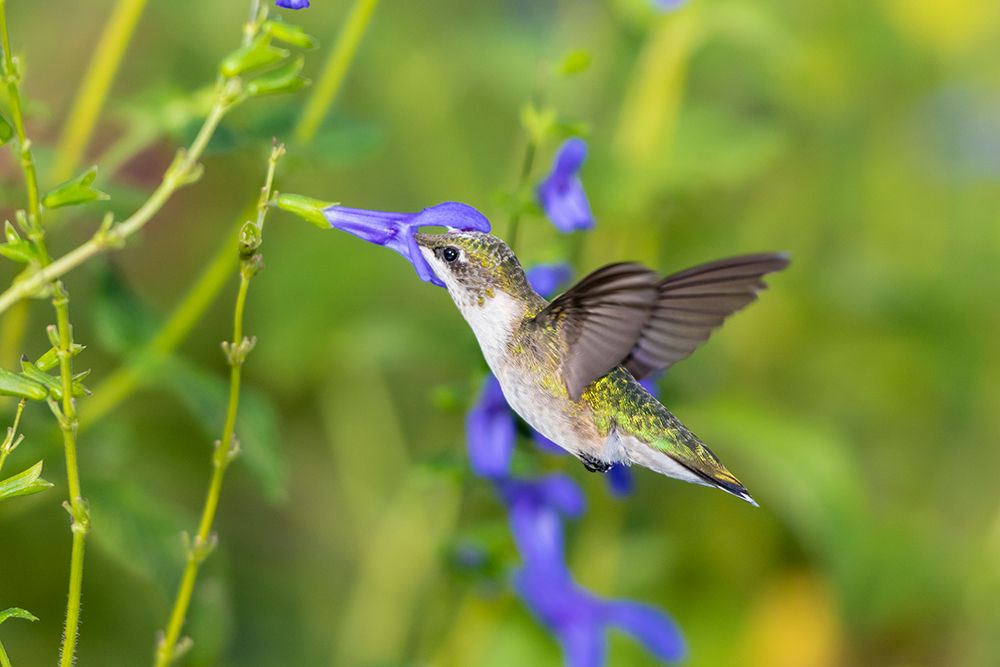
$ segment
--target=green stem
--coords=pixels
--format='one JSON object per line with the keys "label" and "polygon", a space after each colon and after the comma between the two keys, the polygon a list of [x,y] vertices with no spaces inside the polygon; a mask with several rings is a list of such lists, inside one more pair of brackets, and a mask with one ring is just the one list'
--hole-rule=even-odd
{"label": "green stem", "polygon": [[0,471],[2,469],[7,457],[14,448],[21,417],[26,403],[26,399],[22,398],[19,402],[15,412],[15,415],[12,426],[8,428],[0,449]]}
{"label": "green stem", "polygon": [[319,81],[315,86],[295,128],[293,135],[296,142],[303,143],[312,139],[322,123],[329,109],[335,100],[346,74],[378,4],[378,0],[355,0],[338,38],[325,63]]}
{"label": "green stem", "polygon": [[[523,159],[517,187],[518,198],[525,187],[532,171],[537,150],[537,144],[534,138],[529,137]],[[509,247],[514,250],[516,246],[517,236],[521,214],[521,207],[519,202],[511,217],[508,229],[508,235],[507,242]]]}
{"label": "green stem", "polygon": [[266,180],[261,192],[256,223],[245,223],[257,231],[250,248],[244,246],[245,236],[241,233],[240,246],[240,283],[234,310],[232,343],[223,345],[230,365],[229,397],[222,437],[217,443],[212,459],[213,471],[195,538],[188,552],[186,565],[166,629],[158,645],[154,663],[156,667],[167,667],[175,658],[183,627],[201,564],[214,547],[215,539],[212,529],[220,498],[225,471],[238,452],[238,441],[234,438],[241,384],[241,370],[247,356],[253,345],[253,340],[244,338],[243,325],[245,306],[250,281],[259,269],[260,257],[257,251],[264,220],[269,204],[277,162],[284,151],[284,147],[275,147],[269,160]]}
{"label": "green stem", "polygon": [[10,661],[1,641],[0,644],[0,667],[12,667]]}
{"label": "green stem", "polygon": [[0,40],[2,40],[3,58],[3,76],[7,88],[10,109],[17,137],[17,148],[24,176],[28,202],[29,224],[36,225],[40,216],[40,201],[36,170],[31,149],[31,143],[27,140],[25,131],[20,90],[20,71],[10,49],[6,16],[6,0],[0,0]]}
{"label": "green stem", "polygon": [[[89,527],[89,517],[80,486],[76,446],[77,419],[75,401],[72,394],[72,333],[69,315],[69,296],[60,282],[52,281],[53,304],[57,318],[56,333],[59,361],[63,400],[58,416],[64,443],[69,499],[66,505],[72,517],[72,542],[66,622],[60,658],[60,667],[72,667],[79,623],[85,540]],[[51,262],[41,221],[41,208],[35,167],[30,142],[25,135],[20,88],[20,75],[11,52],[6,17],[6,1],[0,0],[0,44],[3,50],[3,71],[8,90],[11,113],[14,119],[18,151],[20,155],[28,196],[28,231],[39,257],[39,262],[44,269]]]}
{"label": "green stem", "polygon": [[61,135],[51,176],[53,181],[60,182],[72,176],[88,143],[101,110],[137,23],[146,5],[146,0],[119,0],[98,42],[97,48],[78,89]]}
{"label": "green stem", "polygon": [[235,90],[232,81],[220,83],[216,99],[197,136],[189,148],[179,152],[177,157],[165,173],[161,182],[143,205],[124,221],[109,230],[101,230],[86,242],[51,263],[47,263],[36,271],[13,285],[0,295],[0,313],[4,312],[14,303],[36,292],[47,284],[59,278],[89,259],[110,249],[120,247],[130,236],[144,227],[162,208],[175,192],[192,181],[199,160],[221,119],[234,103]]}

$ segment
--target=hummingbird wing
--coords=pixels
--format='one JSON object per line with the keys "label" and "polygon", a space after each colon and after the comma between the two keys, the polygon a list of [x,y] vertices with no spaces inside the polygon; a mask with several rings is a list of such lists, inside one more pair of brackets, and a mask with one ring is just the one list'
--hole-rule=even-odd
{"label": "hummingbird wing", "polygon": [[562,366],[562,374],[571,398],[577,401],[587,385],[606,374],[621,363],[636,345],[657,301],[659,277],[654,271],[635,263],[618,263],[597,269],[555,299],[530,321],[530,325],[542,328],[557,328],[563,333],[569,349]]}
{"label": "hummingbird wing", "polygon": [[659,293],[656,305],[641,331],[637,343],[620,363],[638,379],[667,368],[690,355],[729,316],[754,301],[758,292],[767,287],[762,279],[763,275],[783,269],[789,265],[788,256],[781,254],[753,254],[718,260],[682,271],[663,278],[658,285]]}

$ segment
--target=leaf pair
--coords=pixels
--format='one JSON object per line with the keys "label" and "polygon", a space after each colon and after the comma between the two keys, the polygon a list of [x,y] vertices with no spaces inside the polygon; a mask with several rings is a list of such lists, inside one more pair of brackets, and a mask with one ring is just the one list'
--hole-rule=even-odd
{"label": "leaf pair", "polygon": [[229,78],[253,73],[278,65],[272,70],[254,78],[246,84],[246,93],[250,96],[257,96],[286,93],[299,89],[308,84],[308,80],[300,76],[305,61],[301,55],[290,58],[291,53],[286,49],[275,46],[272,41],[277,40],[293,46],[309,49],[316,45],[316,40],[306,33],[299,26],[273,21],[266,21],[262,27],[261,33],[249,44],[231,53],[223,59],[219,69],[222,75]]}

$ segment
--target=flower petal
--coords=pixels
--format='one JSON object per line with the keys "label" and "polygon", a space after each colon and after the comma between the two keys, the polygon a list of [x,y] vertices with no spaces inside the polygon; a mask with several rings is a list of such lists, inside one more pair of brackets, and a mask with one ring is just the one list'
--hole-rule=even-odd
{"label": "flower petal", "polygon": [[607,623],[616,627],[629,634],[645,646],[648,651],[662,660],[671,662],[683,659],[685,652],[684,640],[675,624],[664,612],[647,605],[623,600],[605,602],[604,615]]}
{"label": "flower petal", "polygon": [[568,452],[558,445],[540,433],[532,429],[531,435],[537,447],[543,451],[550,453],[564,455],[568,454]]}
{"label": "flower petal", "polygon": [[498,381],[493,375],[489,375],[484,382],[478,401],[467,414],[466,423],[467,444],[471,467],[477,475],[489,478],[501,477],[508,474],[516,437],[514,418],[504,397]]}
{"label": "flower petal", "polygon": [[571,138],[564,142],[557,154],[550,175],[537,187],[536,194],[539,202],[554,225],[563,232],[589,229],[594,226],[594,219],[585,192],[577,174],[587,156],[587,147],[585,142],[578,138]]}
{"label": "flower petal", "polygon": [[558,175],[562,178],[567,179],[577,174],[581,168],[586,158],[588,152],[586,142],[580,138],[574,137],[563,142],[556,156],[553,171],[553,175]]}
{"label": "flower petal", "polygon": [[570,667],[602,667],[606,664],[607,650],[607,643],[605,635],[602,629],[580,625],[571,627],[561,635],[560,642],[563,648],[565,659],[565,666]]}
{"label": "flower petal", "polygon": [[487,233],[491,231],[491,226],[487,218],[475,208],[466,204],[458,202],[446,202],[427,208],[417,214],[413,222],[414,229],[431,226],[438,226],[445,227],[452,231],[477,231]]}
{"label": "flower petal", "polygon": [[295,10],[307,8],[310,6],[309,0],[276,0],[276,6]]}
{"label": "flower petal", "polygon": [[421,227],[434,226],[445,227],[452,231],[473,231],[490,232],[490,225],[487,219],[473,207],[457,202],[446,202],[413,214],[375,211],[337,206],[333,206],[323,209],[323,214],[333,227],[352,234],[366,241],[391,248],[409,260],[421,279],[443,287],[444,283],[437,277],[419,249],[414,236]]}
{"label": "flower petal", "polygon": [[606,472],[606,479],[610,490],[613,495],[620,498],[629,495],[633,492],[634,484],[633,474],[628,466],[620,463],[616,463]]}
{"label": "flower petal", "polygon": [[572,274],[572,268],[567,263],[557,263],[535,266],[527,272],[527,279],[534,290],[543,297],[548,298],[552,296],[558,288],[568,282]]}

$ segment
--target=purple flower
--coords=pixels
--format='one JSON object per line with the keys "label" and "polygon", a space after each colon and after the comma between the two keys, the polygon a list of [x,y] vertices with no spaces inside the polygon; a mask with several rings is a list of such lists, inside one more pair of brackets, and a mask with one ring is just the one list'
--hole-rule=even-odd
{"label": "purple flower", "polygon": [[444,283],[436,276],[419,249],[414,235],[422,227],[444,227],[450,230],[490,232],[490,222],[479,211],[468,205],[456,202],[446,202],[426,209],[418,213],[394,213],[334,206],[323,209],[323,213],[331,226],[354,235],[368,242],[391,248],[410,261],[421,279],[443,287]]}
{"label": "purple flower", "polygon": [[584,189],[577,175],[586,157],[587,147],[585,142],[578,138],[571,138],[564,142],[557,153],[552,170],[548,176],[538,187],[536,192],[539,202],[554,225],[563,232],[591,229],[595,223]]}
{"label": "purple flower", "polygon": [[477,475],[491,479],[500,478],[508,474],[516,437],[514,417],[508,406],[496,377],[490,374],[484,382],[479,399],[467,415],[466,421],[467,443],[471,467]]}
{"label": "purple flower", "polygon": [[678,661],[684,654],[683,640],[673,622],[663,613],[649,606],[627,601],[611,601],[598,598],[577,585],[565,564],[561,516],[578,516],[583,510],[583,496],[571,480],[561,474],[532,480],[508,480],[498,484],[510,512],[511,526],[525,565],[515,573],[514,587],[533,613],[559,638],[569,667],[598,667],[604,664],[606,653],[606,628],[616,627],[632,635],[661,660]]}
{"label": "purple flower", "polygon": [[308,8],[310,4],[309,0],[276,0],[275,4],[279,7],[296,10],[301,9]]}
{"label": "purple flower", "polygon": [[684,4],[685,0],[653,0],[654,7],[666,11],[672,11],[677,9]]}
{"label": "purple flower", "polygon": [[569,264],[561,263],[536,266],[528,271],[526,275],[530,285],[537,293],[546,298],[550,298],[556,291],[560,287],[568,281],[573,273]]}

